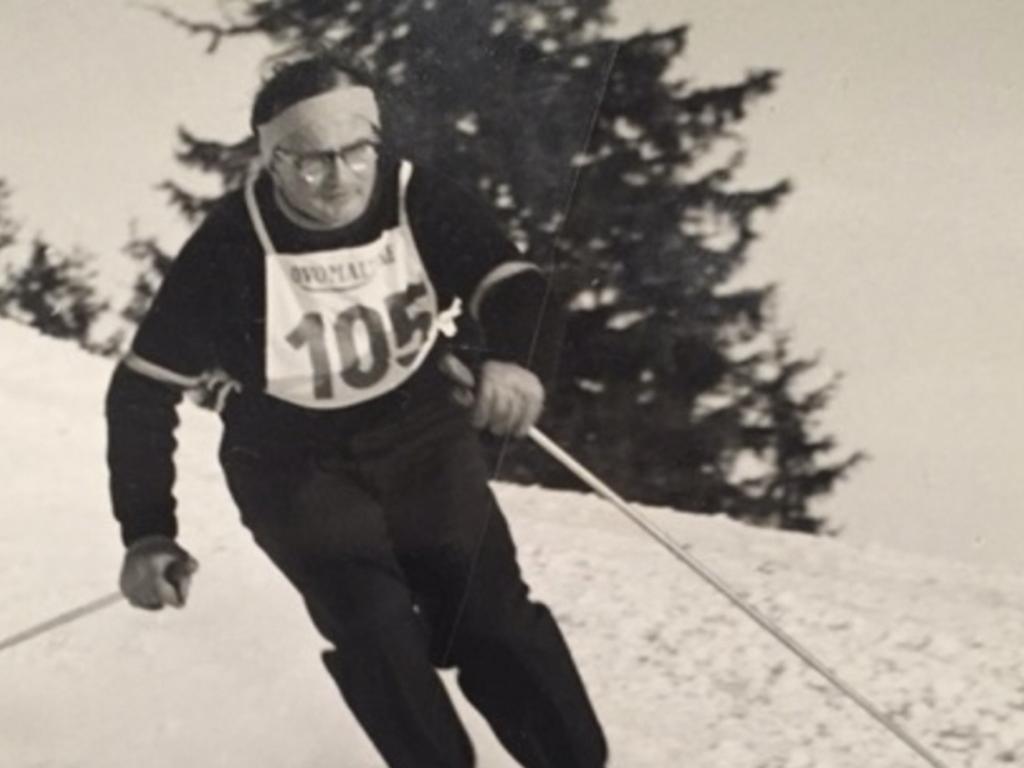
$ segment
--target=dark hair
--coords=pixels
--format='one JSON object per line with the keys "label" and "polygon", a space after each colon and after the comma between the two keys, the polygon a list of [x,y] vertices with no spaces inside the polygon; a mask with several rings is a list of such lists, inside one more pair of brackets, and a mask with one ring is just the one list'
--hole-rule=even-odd
{"label": "dark hair", "polygon": [[298,102],[327,92],[342,84],[350,84],[366,86],[377,92],[377,87],[370,75],[362,67],[330,54],[319,54],[312,57],[281,63],[262,84],[254,99],[250,120],[253,131],[259,126]]}

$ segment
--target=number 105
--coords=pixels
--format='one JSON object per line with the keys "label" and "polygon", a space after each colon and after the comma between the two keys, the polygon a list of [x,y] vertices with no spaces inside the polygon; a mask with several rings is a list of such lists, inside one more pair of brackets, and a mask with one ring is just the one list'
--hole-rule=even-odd
{"label": "number 105", "polygon": [[[340,377],[347,386],[356,389],[365,389],[373,386],[385,377],[393,360],[406,367],[413,362],[429,335],[434,315],[427,307],[413,307],[416,302],[429,295],[424,283],[412,283],[406,289],[387,296],[384,303],[394,335],[394,356],[390,347],[384,318],[378,309],[364,304],[354,305],[337,314],[333,323],[333,334],[341,363]],[[333,395],[334,380],[326,348],[327,329],[321,312],[312,311],[305,314],[297,327],[287,335],[286,340],[295,349],[307,348],[313,372],[314,396],[318,399],[330,399]],[[369,349],[364,359],[360,359],[355,342],[355,330],[361,323],[369,340]]]}

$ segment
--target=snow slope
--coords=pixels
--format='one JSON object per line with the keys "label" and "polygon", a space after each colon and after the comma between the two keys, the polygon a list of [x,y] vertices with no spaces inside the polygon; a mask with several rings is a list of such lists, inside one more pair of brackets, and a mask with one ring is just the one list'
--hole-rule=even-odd
{"label": "snow slope", "polygon": [[[188,609],[152,614],[117,605],[0,654],[0,765],[4,768],[279,768],[370,768],[381,765],[318,664],[321,642],[310,628],[297,598],[246,537],[223,490],[214,457],[218,423],[209,415],[187,407],[179,452],[182,540],[203,562]],[[590,495],[497,485],[519,544],[522,564],[536,594],[551,605],[567,635],[608,732],[615,768],[911,768],[925,763],[602,501]],[[1014,574],[792,534],[756,530],[727,521],[651,509],[651,518],[862,692],[933,749],[950,768],[1024,767],[1024,577]],[[121,550],[106,502],[102,399],[111,364],[9,323],[0,323],[0,443],[2,534],[0,538],[0,639],[113,590]],[[512,767],[475,714],[463,707],[485,768]]]}

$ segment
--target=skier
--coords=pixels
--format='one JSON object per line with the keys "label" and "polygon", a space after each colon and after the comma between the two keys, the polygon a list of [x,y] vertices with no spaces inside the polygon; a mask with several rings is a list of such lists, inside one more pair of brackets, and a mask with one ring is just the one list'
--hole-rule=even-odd
{"label": "skier", "polygon": [[[501,436],[523,435],[543,409],[543,386],[527,365],[551,334],[535,334],[547,286],[536,266],[522,258],[478,202],[440,175],[412,165],[393,151],[375,89],[361,72],[322,55],[286,65],[263,84],[254,101],[251,120],[259,150],[259,167],[241,190],[224,196],[184,246],[113,376],[106,400],[112,506],[126,546],[120,588],[132,604],[147,609],[184,605],[196,562],[176,540],[173,449],[177,407],[185,390],[202,392],[217,404],[224,427],[219,457],[230,492],[257,544],[301,594],[317,629],[332,646],[322,658],[348,706],[391,768],[457,768],[474,765],[472,746],[435,669],[455,666],[462,690],[516,761],[530,768],[594,768],[607,760],[605,739],[563,637],[547,607],[529,599],[506,522],[491,492],[475,426]],[[487,344],[483,362],[472,370],[451,356],[440,330],[445,310],[457,298],[480,324]],[[452,401],[469,390],[472,403]]]}

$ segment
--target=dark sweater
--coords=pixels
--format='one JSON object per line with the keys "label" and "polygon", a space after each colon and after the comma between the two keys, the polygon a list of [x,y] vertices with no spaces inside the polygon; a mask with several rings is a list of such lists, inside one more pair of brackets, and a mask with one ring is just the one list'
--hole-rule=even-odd
{"label": "dark sweater", "polygon": [[[228,194],[211,212],[181,250],[133,340],[132,354],[186,380],[218,368],[242,385],[242,394],[232,395],[221,417],[234,439],[295,444],[344,439],[387,418],[397,404],[448,397],[450,386],[437,370],[437,360],[450,346],[441,339],[419,370],[399,388],[365,404],[330,410],[309,410],[265,395],[265,255],[252,226],[241,191]],[[176,535],[173,450],[182,388],[141,375],[121,364],[116,369],[107,395],[108,459],[113,507],[126,545],[148,534]],[[524,261],[482,204],[445,178],[417,169],[408,183],[406,206],[410,228],[441,308],[460,297],[465,310],[478,285],[499,265]],[[478,357],[512,361],[529,367],[541,360],[547,368],[557,355],[560,321],[559,303],[548,298],[546,281],[538,271],[529,269],[497,282],[485,293],[477,315],[482,336],[470,334]],[[373,200],[364,216],[344,228],[323,232],[297,227],[275,204],[270,180],[264,176],[256,184],[257,201],[272,240],[282,256],[370,243],[399,220],[397,166],[382,166]]]}

